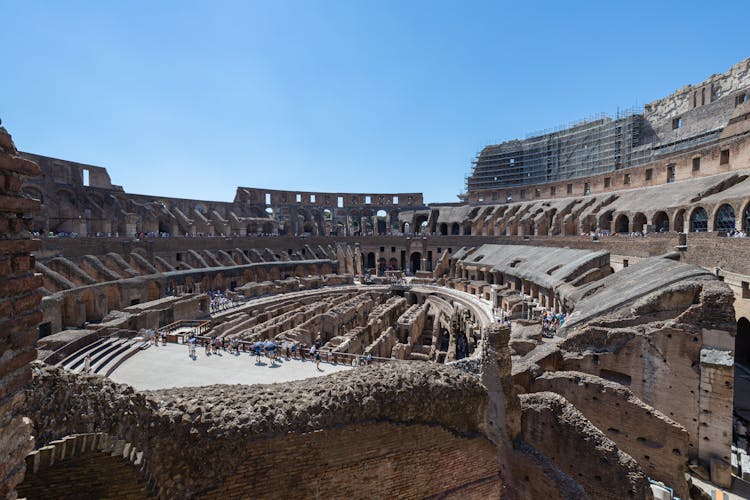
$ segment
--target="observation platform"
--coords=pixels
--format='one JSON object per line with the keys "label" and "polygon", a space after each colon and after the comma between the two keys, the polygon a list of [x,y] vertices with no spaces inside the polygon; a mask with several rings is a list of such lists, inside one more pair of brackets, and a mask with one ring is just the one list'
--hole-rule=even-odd
{"label": "observation platform", "polygon": [[264,354],[260,362],[256,362],[255,354],[246,352],[235,354],[223,351],[218,354],[207,355],[202,347],[197,347],[195,359],[190,359],[187,344],[166,344],[168,345],[152,346],[123,362],[109,377],[114,382],[128,384],[138,390],[152,390],[181,387],[193,387],[220,384],[266,384],[284,382],[322,376],[343,370],[352,369],[351,365],[321,362],[319,371],[314,360],[286,359],[280,355],[274,364]]}

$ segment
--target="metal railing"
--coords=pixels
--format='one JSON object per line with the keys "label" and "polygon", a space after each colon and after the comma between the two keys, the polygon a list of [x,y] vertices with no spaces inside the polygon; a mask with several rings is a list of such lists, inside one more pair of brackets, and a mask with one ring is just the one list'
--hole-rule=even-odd
{"label": "metal railing", "polygon": [[[349,364],[353,366],[375,363],[397,362],[402,360],[359,354],[346,353],[324,348],[319,350],[321,361],[333,364]],[[293,352],[290,345],[288,349],[277,343],[274,350],[261,349],[260,353],[268,355],[271,351],[275,351],[276,358],[281,357],[288,359],[305,359],[314,360],[314,356],[310,352],[310,348],[298,348]],[[212,342],[215,338],[204,335],[193,335],[189,333],[167,334],[167,341],[179,344],[186,344],[191,335],[196,339],[196,348],[201,347],[205,348],[207,343]],[[231,339],[224,337],[224,344],[220,348],[224,351],[244,353],[251,354],[255,352],[253,348],[256,343],[255,341],[238,340],[236,348],[231,345]],[[210,349],[216,349],[212,345]],[[290,355],[287,356],[287,349]]]}

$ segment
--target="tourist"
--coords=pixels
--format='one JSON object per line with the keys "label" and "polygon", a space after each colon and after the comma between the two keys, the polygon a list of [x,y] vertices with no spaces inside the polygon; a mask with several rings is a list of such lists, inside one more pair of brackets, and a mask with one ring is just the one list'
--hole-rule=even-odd
{"label": "tourist", "polygon": [[290,346],[288,341],[286,340],[284,340],[282,344],[282,346],[284,350],[286,359],[289,360],[290,358]]}
{"label": "tourist", "polygon": [[291,349],[292,358],[296,358],[297,344],[297,342],[292,342]]}
{"label": "tourist", "polygon": [[[315,351],[315,353],[316,369],[320,370],[320,366],[321,360],[320,352],[317,348]],[[315,348],[314,345],[313,348]]]}

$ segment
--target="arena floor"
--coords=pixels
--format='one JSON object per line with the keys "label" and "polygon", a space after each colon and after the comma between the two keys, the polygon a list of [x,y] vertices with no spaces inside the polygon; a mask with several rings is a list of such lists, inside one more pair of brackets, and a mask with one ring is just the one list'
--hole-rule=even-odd
{"label": "arena floor", "polygon": [[126,361],[109,376],[113,381],[130,385],[139,390],[151,390],[178,387],[206,386],[216,384],[265,384],[297,380],[320,376],[352,368],[350,365],[321,363],[319,371],[314,361],[294,359],[287,360],[280,356],[274,365],[264,355],[258,363],[254,354],[244,353],[238,355],[225,352],[218,354],[206,355],[204,349],[198,347],[196,359],[190,359],[187,346],[178,344],[169,344],[165,346],[151,347],[135,355]]}

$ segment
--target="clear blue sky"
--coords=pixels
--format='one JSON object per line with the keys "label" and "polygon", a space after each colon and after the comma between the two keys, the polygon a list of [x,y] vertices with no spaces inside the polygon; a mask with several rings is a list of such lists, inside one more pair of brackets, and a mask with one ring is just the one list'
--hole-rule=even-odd
{"label": "clear blue sky", "polygon": [[646,2],[411,1],[172,1],[68,1],[0,0],[0,45],[3,49],[0,83],[0,116],[21,150],[107,167],[113,181],[128,192],[231,201],[237,185],[292,190],[363,192],[423,191],[427,202],[456,201],[474,156],[484,146],[604,112],[641,105],[720,72],[750,55],[750,36],[742,23],[747,17],[747,2],[650,1]]}

